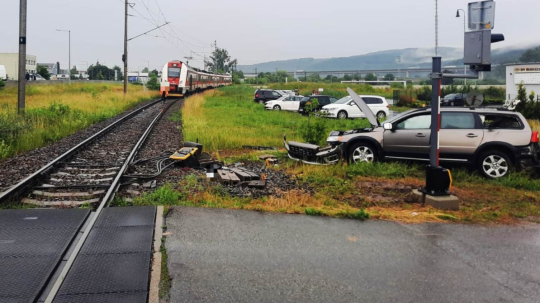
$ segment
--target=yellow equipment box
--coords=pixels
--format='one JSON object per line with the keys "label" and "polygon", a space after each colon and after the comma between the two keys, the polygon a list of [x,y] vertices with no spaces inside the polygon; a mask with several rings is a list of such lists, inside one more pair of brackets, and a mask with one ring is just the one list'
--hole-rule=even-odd
{"label": "yellow equipment box", "polygon": [[174,153],[174,154],[170,156],[170,159],[174,160],[178,160],[182,161],[187,159],[192,156],[197,152],[198,148],[194,147],[184,147],[182,148]]}

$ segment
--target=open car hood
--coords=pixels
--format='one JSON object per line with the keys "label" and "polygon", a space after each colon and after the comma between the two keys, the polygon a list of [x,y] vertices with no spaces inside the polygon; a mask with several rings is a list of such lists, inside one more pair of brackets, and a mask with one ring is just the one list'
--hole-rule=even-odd
{"label": "open car hood", "polygon": [[379,122],[376,117],[371,110],[359,95],[356,94],[351,88],[347,88],[347,90],[349,94],[355,102],[355,103],[364,114],[365,116],[373,127],[377,127],[380,126]]}

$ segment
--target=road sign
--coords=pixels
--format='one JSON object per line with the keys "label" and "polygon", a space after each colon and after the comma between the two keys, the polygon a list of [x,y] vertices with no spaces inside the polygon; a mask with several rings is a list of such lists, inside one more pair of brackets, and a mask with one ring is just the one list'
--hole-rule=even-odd
{"label": "road sign", "polygon": [[491,0],[485,1],[472,2],[468,4],[469,24],[469,30],[477,31],[478,30],[490,30],[494,28],[495,12],[495,1]]}

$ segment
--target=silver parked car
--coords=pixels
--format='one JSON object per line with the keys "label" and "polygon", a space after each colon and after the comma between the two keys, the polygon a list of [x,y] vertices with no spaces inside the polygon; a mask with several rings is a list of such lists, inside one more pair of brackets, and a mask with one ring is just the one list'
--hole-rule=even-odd
{"label": "silver parked car", "polygon": [[[473,165],[487,178],[498,178],[506,176],[514,167],[520,165],[521,160],[531,159],[536,163],[538,159],[538,133],[532,131],[526,120],[520,113],[494,108],[445,108],[441,108],[440,157],[441,162],[459,162]],[[291,158],[309,163],[326,164],[336,163],[341,159],[347,159],[350,163],[371,162],[386,159],[395,159],[429,161],[431,114],[431,108],[424,108],[407,111],[386,121],[381,128],[374,114],[366,115],[373,127],[346,131],[332,131],[327,139],[329,146],[321,149],[317,145],[284,141]]]}

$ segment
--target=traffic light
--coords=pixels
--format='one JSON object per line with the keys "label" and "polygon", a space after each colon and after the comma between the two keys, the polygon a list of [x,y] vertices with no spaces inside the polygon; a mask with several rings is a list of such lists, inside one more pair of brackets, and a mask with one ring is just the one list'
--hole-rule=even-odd
{"label": "traffic light", "polygon": [[492,34],[492,30],[495,25],[495,12],[496,2],[492,0],[487,0],[483,1],[472,2],[468,4],[469,22],[469,31],[465,33],[464,58],[464,64],[469,65],[471,70],[476,72],[485,71],[491,71],[491,44],[505,40],[503,34]]}
{"label": "traffic light", "polygon": [[475,31],[466,32],[465,35],[464,62],[465,65],[469,65],[471,70],[476,71],[491,71],[491,44],[497,42],[504,41],[504,34],[492,34],[490,30],[479,30]]}
{"label": "traffic light", "polygon": [[122,62],[125,62],[125,54],[122,54]]}

